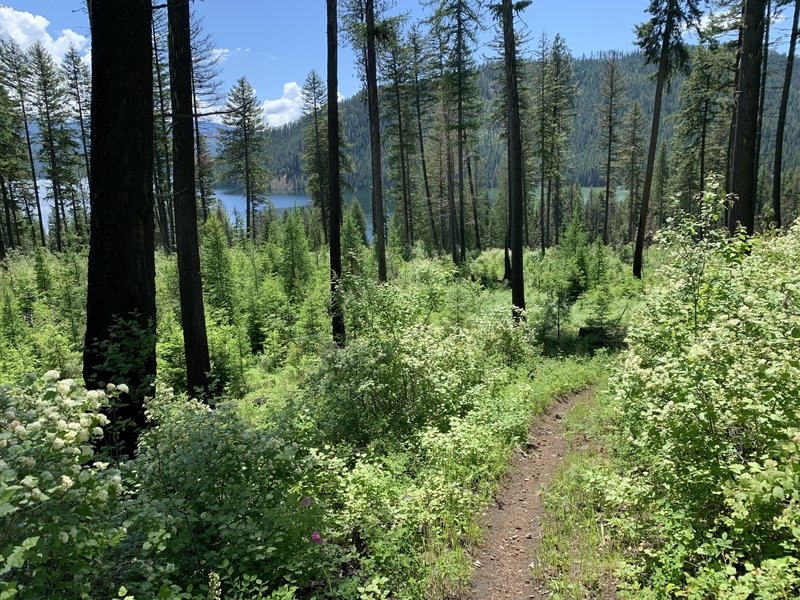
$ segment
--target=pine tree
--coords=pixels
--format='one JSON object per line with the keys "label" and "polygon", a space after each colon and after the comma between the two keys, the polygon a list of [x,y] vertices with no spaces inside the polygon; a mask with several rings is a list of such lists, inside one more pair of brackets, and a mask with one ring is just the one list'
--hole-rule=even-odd
{"label": "pine tree", "polygon": [[468,131],[474,127],[478,99],[474,50],[477,40],[477,32],[482,25],[474,0],[441,0],[434,15],[434,26],[437,30],[445,48],[447,48],[445,78],[443,82],[445,95],[455,106],[455,123],[458,175],[458,229],[457,234],[460,245],[459,263],[466,261],[465,192],[465,164],[467,148]]}
{"label": "pine tree", "polygon": [[[39,127],[40,159],[44,166],[43,173],[49,182],[55,226],[55,249],[60,253],[64,248],[64,237],[67,227],[65,220],[65,203],[77,182],[74,170],[77,147],[69,121],[69,95],[65,80],[51,56],[40,42],[35,42],[29,51],[33,92],[33,102]],[[80,222],[74,213],[75,226]]]}
{"label": "pine tree", "polygon": [[635,226],[638,206],[641,197],[642,167],[644,159],[644,139],[643,135],[644,121],[644,116],[641,106],[638,102],[634,102],[628,110],[624,121],[621,125],[622,133],[622,146],[619,157],[619,168],[623,174],[624,185],[628,192],[628,221],[626,243],[632,243],[634,239]]}
{"label": "pine tree", "polygon": [[256,208],[268,190],[269,179],[266,167],[267,161],[267,133],[263,118],[263,110],[256,97],[255,92],[245,77],[241,77],[231,90],[228,96],[223,122],[228,127],[220,133],[220,150],[219,159],[223,166],[225,177],[244,189],[246,201],[245,227],[248,238],[255,240],[254,216]]}
{"label": "pine tree", "polygon": [[308,178],[306,188],[314,206],[318,208],[320,215],[325,244],[328,244],[328,218],[329,204],[327,196],[327,158],[325,149],[327,129],[323,113],[325,105],[327,92],[324,82],[314,69],[308,74],[303,87],[303,114],[305,119],[303,169]]}
{"label": "pine tree", "polygon": [[290,210],[285,213],[286,217],[284,222],[279,269],[279,273],[282,280],[286,296],[296,304],[302,301],[304,292],[311,273],[310,255],[304,227],[298,210]]}
{"label": "pine tree", "polygon": [[[17,43],[12,40],[0,40],[0,65],[3,82],[9,91],[19,110],[24,128],[31,186],[35,200],[38,222],[39,242],[42,246],[46,246],[46,239],[38,185],[36,162],[34,158],[32,138],[30,130],[32,119],[28,103],[32,92],[30,81],[30,66],[27,53],[23,52]],[[33,228],[32,235],[36,236]]]}
{"label": "pine tree", "polygon": [[404,252],[407,256],[414,243],[414,217],[411,178],[411,159],[414,149],[414,135],[411,108],[413,100],[408,94],[412,77],[411,56],[411,49],[402,43],[399,32],[393,30],[381,58],[381,70],[384,75],[384,120],[386,124],[386,135],[388,143],[388,158],[393,188],[396,211],[396,218],[402,218],[403,244]]}
{"label": "pine tree", "polygon": [[163,10],[154,9],[151,27],[153,54],[153,108],[155,117],[154,132],[154,186],[156,197],[157,216],[161,245],[167,254],[171,253],[174,246],[175,231],[173,197],[171,142],[171,123],[169,112],[170,97],[167,53],[168,41],[167,22]]}
{"label": "pine tree", "polygon": [[638,44],[644,51],[648,64],[658,63],[655,98],[646,169],[633,263],[633,275],[641,279],[642,273],[644,244],[649,214],[650,199],[658,140],[664,87],[671,79],[674,72],[678,70],[685,70],[688,60],[688,52],[682,36],[684,31],[691,25],[699,21],[700,15],[696,0],[651,0],[648,10],[651,15],[651,19],[637,27]]}
{"label": "pine tree", "polygon": [[605,155],[604,167],[605,173],[605,192],[603,226],[603,243],[608,244],[610,240],[609,235],[609,216],[611,203],[612,181],[612,168],[616,163],[620,140],[619,129],[624,107],[625,84],[618,60],[618,55],[617,51],[611,51],[608,56],[605,64],[598,108],[600,139]]}
{"label": "pine tree", "polygon": [[561,189],[565,176],[567,145],[573,130],[575,87],[573,79],[571,54],[563,38],[558,34],[553,42],[548,63],[548,84],[551,119],[550,131],[552,136],[549,142],[549,154],[551,158],[551,170],[549,174],[552,184],[548,183],[548,206],[552,208],[552,217],[555,245],[559,244],[563,219],[562,214]]}
{"label": "pine tree", "polygon": [[203,222],[207,220],[210,213],[209,205],[214,200],[213,185],[213,161],[200,125],[203,117],[203,106],[217,106],[222,100],[221,85],[221,61],[222,55],[218,52],[211,36],[204,32],[202,19],[192,13],[190,28],[191,33],[190,38],[192,59],[191,74],[191,86],[196,165],[198,198]]}
{"label": "pine tree", "polygon": [[73,111],[72,117],[79,126],[81,150],[87,183],[90,179],[89,160],[89,148],[88,141],[90,129],[87,112],[89,105],[89,99],[91,88],[91,82],[88,68],[75,46],[70,46],[63,59],[61,67],[64,79],[66,83]]}
{"label": "pine tree", "polygon": [[412,26],[409,33],[408,42],[411,48],[412,58],[411,64],[413,79],[412,84],[413,106],[417,127],[417,139],[419,147],[419,156],[428,215],[432,247],[437,251],[442,250],[437,233],[432,194],[425,151],[425,139],[424,134],[429,112],[433,101],[433,95],[430,90],[433,86],[428,83],[430,76],[429,40],[422,34],[417,26]]}

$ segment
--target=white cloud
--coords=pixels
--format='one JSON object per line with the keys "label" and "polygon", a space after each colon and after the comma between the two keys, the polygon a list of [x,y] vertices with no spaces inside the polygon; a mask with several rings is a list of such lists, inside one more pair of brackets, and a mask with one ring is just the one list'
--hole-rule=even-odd
{"label": "white cloud", "polygon": [[215,62],[220,63],[225,62],[231,55],[232,51],[228,48],[213,48],[211,52],[212,57]]}
{"label": "white cloud", "polygon": [[281,98],[273,100],[267,100],[263,102],[263,108],[266,122],[271,127],[279,127],[297,120],[302,116],[302,89],[297,82],[286,82],[283,87],[283,94]]}
{"label": "white cloud", "polygon": [[80,51],[85,50],[89,44],[86,37],[69,29],[63,29],[55,39],[48,30],[51,21],[40,15],[35,15],[29,12],[19,11],[7,6],[0,6],[0,36],[13,39],[25,50],[36,41],[41,42],[57,61],[61,60],[71,45],[75,46]]}

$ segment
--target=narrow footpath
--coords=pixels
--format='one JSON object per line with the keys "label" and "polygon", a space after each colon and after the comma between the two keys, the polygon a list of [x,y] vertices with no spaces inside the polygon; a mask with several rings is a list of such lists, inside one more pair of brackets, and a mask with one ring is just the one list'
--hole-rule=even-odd
{"label": "narrow footpath", "polygon": [[542,520],[545,515],[541,500],[541,493],[567,454],[568,444],[563,434],[562,417],[575,405],[591,396],[591,389],[560,398],[538,419],[529,432],[526,446],[515,452],[509,472],[496,496],[496,503],[487,512],[486,521],[488,529],[485,543],[475,553],[475,573],[466,597],[472,600],[546,599],[550,597],[543,582],[536,582],[531,577],[530,565],[542,535]]}

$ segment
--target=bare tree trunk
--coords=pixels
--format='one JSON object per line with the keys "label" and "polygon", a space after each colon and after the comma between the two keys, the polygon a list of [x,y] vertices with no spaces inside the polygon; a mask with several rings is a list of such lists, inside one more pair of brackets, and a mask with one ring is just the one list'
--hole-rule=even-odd
{"label": "bare tree trunk", "polygon": [[508,102],[507,110],[508,136],[508,166],[509,190],[511,197],[511,240],[512,278],[511,282],[512,294],[512,313],[516,321],[524,320],[525,302],[523,272],[523,200],[521,131],[516,58],[516,41],[514,33],[512,0],[502,0],[501,9],[503,26],[505,74]]}
{"label": "bare tree trunk", "polygon": [[152,170],[153,166],[153,95],[152,44],[150,26],[152,9],[149,0],[91,0],[92,26],[91,181],[90,198],[92,213],[88,270],[87,317],[83,370],[84,377],[89,387],[99,387],[109,382],[127,384],[131,393],[123,394],[108,411],[112,423],[105,430],[103,445],[119,456],[133,457],[139,432],[145,426],[144,397],[150,394],[156,371],[155,342],[156,314]]}
{"label": "bare tree trunk", "polygon": [[633,263],[633,275],[641,279],[642,275],[644,242],[649,211],[649,207],[655,162],[661,116],[661,112],[664,89],[669,67],[670,39],[675,24],[672,18],[668,18],[664,28],[661,46],[654,104],[654,109],[648,153],[648,157],[637,232]]}
{"label": "bare tree trunk", "polygon": [[174,196],[176,219],[176,240],[180,301],[188,391],[207,400],[209,395],[208,374],[211,370],[204,308],[197,224],[197,214],[195,168],[194,124],[191,47],[190,42],[190,11],[188,2],[184,0],[168,0],[169,47],[169,64],[173,133],[172,139]]}
{"label": "bare tree trunk", "polygon": [[776,136],[775,153],[773,168],[773,179],[772,202],[776,225],[777,229],[782,227],[781,197],[782,193],[782,160],[785,128],[789,97],[794,65],[794,57],[797,45],[798,31],[798,19],[800,15],[800,0],[795,0],[794,15],[783,87],[779,111]]}
{"label": "bare tree trunk", "polygon": [[[367,32],[366,75],[371,148],[373,224],[375,235],[375,247],[378,271],[378,278],[380,282],[386,282],[387,278],[385,235],[385,218],[383,201],[379,105],[378,100],[377,65],[375,37],[374,0],[366,0],[366,26]],[[332,125],[329,121],[329,130]]]}
{"label": "bare tree trunk", "polygon": [[739,59],[739,80],[737,118],[732,163],[731,193],[737,196],[729,212],[728,228],[734,234],[740,225],[744,227],[748,235],[752,235],[754,230],[756,189],[755,158],[758,108],[761,76],[761,57],[765,23],[766,0],[746,0],[744,12],[744,25],[741,51]]}
{"label": "bare tree trunk", "polygon": [[[328,146],[329,182],[328,194],[330,205],[330,252],[331,298],[331,315],[333,342],[338,346],[345,346],[345,326],[343,310],[338,285],[342,273],[341,256],[341,239],[340,235],[342,213],[341,209],[339,120],[338,99],[338,35],[337,0],[327,0],[327,71],[328,105]],[[372,0],[368,1],[370,11]]]}

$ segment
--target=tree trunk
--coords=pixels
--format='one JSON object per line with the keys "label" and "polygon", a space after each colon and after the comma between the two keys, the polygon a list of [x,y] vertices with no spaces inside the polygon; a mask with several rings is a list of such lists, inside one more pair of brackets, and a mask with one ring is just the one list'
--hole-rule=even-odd
{"label": "tree trunk", "polygon": [[785,125],[794,65],[794,57],[797,45],[798,31],[798,19],[800,15],[800,0],[795,0],[794,15],[783,87],[779,111],[776,135],[775,152],[773,168],[773,179],[772,202],[776,226],[779,230],[782,226],[781,202],[782,188],[782,161]]}
{"label": "tree trunk", "polygon": [[[327,0],[327,70],[328,104],[328,147],[329,181],[328,196],[330,204],[330,225],[331,314],[333,343],[340,347],[345,345],[345,324],[342,304],[338,287],[342,271],[341,266],[341,221],[340,154],[338,96],[338,35],[337,0]],[[371,14],[372,0],[368,0],[368,14]],[[384,263],[384,281],[385,279],[385,261]]]}
{"label": "tree trunk", "polygon": [[91,144],[90,171],[92,175],[90,198],[92,212],[88,269],[87,314],[83,375],[89,387],[100,387],[109,382],[128,384],[130,393],[122,395],[108,410],[111,423],[105,430],[102,446],[109,448],[117,456],[133,457],[139,432],[145,426],[144,397],[151,394],[156,371],[155,342],[156,324],[153,193],[152,185],[153,151],[152,69],[151,6],[149,0],[91,0],[92,20],[92,63]]}
{"label": "tree trunk", "polygon": [[169,51],[169,65],[173,132],[172,141],[174,196],[176,219],[176,242],[181,312],[188,392],[208,400],[209,390],[208,374],[211,370],[204,308],[197,224],[197,212],[195,170],[194,122],[191,48],[190,41],[190,11],[188,2],[184,0],[168,0]]}
{"label": "tree trunk", "polygon": [[[642,274],[644,245],[655,162],[660,124],[663,93],[669,69],[670,39],[675,24],[672,17],[668,17],[663,32],[655,95],[653,117],[648,152],[648,157],[637,232],[633,263],[633,275],[641,280]],[[669,10],[670,15],[674,11]]]}
{"label": "tree trunk", "polygon": [[427,165],[425,153],[422,122],[419,75],[416,65],[419,58],[415,55],[414,81],[415,91],[415,102],[419,145],[423,179],[431,231],[433,246],[437,251],[441,248],[439,243],[436,228],[430,186],[427,169]]}
{"label": "tree trunk", "polygon": [[475,244],[478,252],[482,252],[482,247],[480,233],[480,224],[478,208],[477,183],[473,183],[472,162],[470,154],[468,152],[466,163],[467,171],[467,175],[470,191],[474,224]]}
{"label": "tree trunk", "polygon": [[[5,217],[5,223],[7,235],[7,240],[6,245],[13,250],[14,244],[14,240],[12,224],[11,204],[5,179],[0,174],[0,191],[2,194],[2,198]],[[0,253],[0,258],[5,257],[5,250],[4,248],[1,255]],[[10,188],[10,182],[8,187]]]}
{"label": "tree trunk", "polygon": [[[772,15],[772,0],[767,0],[765,25],[764,29],[761,72],[759,101],[758,106],[758,116],[756,138],[754,162],[754,192],[759,199],[760,195],[758,194],[759,184],[763,125],[768,68],[770,36],[770,27]],[[760,212],[761,208],[760,200],[757,203],[757,212]]]}
{"label": "tree trunk", "polygon": [[160,116],[159,124],[160,130],[159,140],[161,147],[164,169],[163,173],[165,178],[161,185],[166,184],[165,190],[166,194],[160,194],[160,201],[166,201],[168,212],[167,240],[170,251],[173,246],[174,236],[174,212],[172,208],[172,170],[168,145],[169,131],[167,124],[167,114],[165,92],[161,78],[161,60],[158,45],[156,41],[156,34],[155,23],[151,20],[151,30],[154,47],[153,60],[157,75],[156,79]]}
{"label": "tree trunk", "polygon": [[463,265],[466,260],[465,200],[464,177],[464,149],[466,133],[464,118],[464,75],[463,71],[464,65],[464,25],[461,11],[457,11],[458,17],[457,30],[457,47],[456,51],[457,59],[457,127],[458,141],[457,139],[458,167],[459,221],[460,255],[460,261]]}
{"label": "tree trunk", "polygon": [[524,320],[525,303],[523,273],[523,199],[521,129],[516,58],[516,41],[514,33],[512,0],[502,0],[501,10],[503,27],[505,74],[508,102],[507,110],[508,136],[508,166],[509,192],[511,196],[511,233],[510,237],[512,277],[511,281],[512,295],[512,313],[516,321]]}
{"label": "tree trunk", "polygon": [[[375,39],[374,0],[366,0],[366,27],[367,31],[366,74],[371,150],[373,225],[375,235],[375,247],[378,271],[378,278],[380,282],[386,282],[387,278],[385,234],[385,219],[382,190],[382,178],[380,128],[380,117],[378,100],[377,65]],[[333,125],[329,121],[329,128]]]}
{"label": "tree trunk", "polygon": [[744,24],[738,70],[739,78],[737,113],[732,163],[731,193],[735,195],[735,199],[730,209],[728,223],[729,230],[733,235],[740,225],[744,227],[748,235],[752,235],[754,230],[756,190],[755,158],[758,108],[761,76],[761,58],[765,21],[766,0],[747,0],[744,9]]}
{"label": "tree trunk", "polygon": [[25,133],[32,183],[37,210],[40,239],[42,247],[46,247],[46,239],[43,221],[40,196],[38,186],[36,168],[34,159],[31,139],[26,107],[22,94],[22,90],[20,86],[20,103]]}
{"label": "tree trunk", "polygon": [[202,222],[205,223],[209,217],[207,190],[205,188],[205,180],[200,176],[201,146],[201,138],[199,112],[200,112],[197,101],[194,64],[192,64],[191,71],[191,81],[192,117],[194,132],[194,141],[197,164],[197,179],[196,183],[200,198],[200,203],[202,214]]}
{"label": "tree trunk", "polygon": [[[313,113],[314,121],[314,143],[315,163],[318,176],[320,179],[322,176],[322,142],[319,123],[320,118],[319,114],[320,108],[317,103],[315,94],[314,99]],[[326,197],[323,195],[320,202],[320,211],[324,242],[327,246],[329,240],[328,227],[328,213],[326,205],[327,201]],[[322,195],[323,182],[319,182],[320,192]]]}

